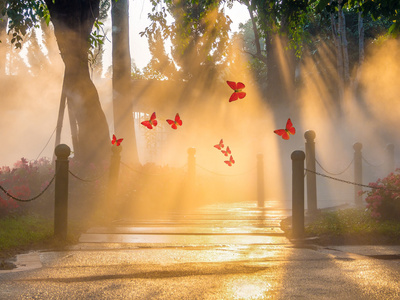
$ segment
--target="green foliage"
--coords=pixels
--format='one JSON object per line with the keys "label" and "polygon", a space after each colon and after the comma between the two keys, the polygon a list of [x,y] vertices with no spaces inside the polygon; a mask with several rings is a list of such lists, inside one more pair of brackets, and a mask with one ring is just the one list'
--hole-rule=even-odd
{"label": "green foliage", "polygon": [[350,9],[354,9],[362,12],[364,18],[369,15],[376,21],[382,18],[385,18],[391,22],[391,25],[388,30],[388,34],[397,35],[400,31],[400,1],[396,0],[348,0],[338,1],[320,0],[318,1],[315,0],[311,1],[317,4],[314,5],[316,13],[320,13],[325,10],[331,11],[333,10],[337,10],[337,6],[340,1],[344,8]]}
{"label": "green foliage", "polygon": [[32,27],[37,26],[38,22],[41,18],[45,18],[47,23],[49,19],[49,13],[44,1],[42,0],[7,0],[6,4],[2,10],[2,16],[7,15],[9,20],[9,32],[13,32],[13,37],[10,42],[15,45],[16,48],[21,48],[23,38]]}
{"label": "green foliage", "polygon": [[[51,18],[48,8],[44,0],[6,0],[5,5],[0,13],[4,16],[7,15],[9,22],[9,33],[12,33],[11,43],[15,45],[15,47],[20,49],[22,47],[23,37],[34,27],[39,27],[40,20],[44,20],[47,25],[49,25]],[[103,23],[99,20],[104,20],[107,16],[107,12],[110,6],[110,2],[107,0],[101,0],[100,5],[100,13],[94,25],[93,30],[89,37],[88,41],[92,48],[96,48],[104,42],[104,36],[99,32],[103,32]]]}
{"label": "green foliage", "polygon": [[[202,70],[215,70],[216,65],[224,64],[226,60],[226,54],[225,50],[229,39],[228,32],[231,22],[229,18],[226,18],[222,10],[218,7],[219,1],[202,0],[198,1],[192,0],[181,0],[177,1],[165,0],[152,0],[153,8],[152,13],[149,14],[149,19],[153,22],[140,34],[147,36],[149,40],[154,39],[156,35],[160,35],[165,40],[170,40],[172,44],[171,52],[173,60],[180,70],[181,76],[186,79],[190,79]],[[171,25],[167,21],[167,16],[171,16],[174,20]],[[170,76],[164,75],[169,78]]]}
{"label": "green foliage", "polygon": [[320,238],[323,243],[339,243],[362,244],[389,243],[387,244],[399,243],[400,233],[400,224],[399,220],[393,221],[377,222],[371,215],[369,211],[357,209],[347,209],[345,210],[341,210],[329,212],[323,212],[317,217],[306,225],[305,230],[307,236],[315,237],[316,236]]}

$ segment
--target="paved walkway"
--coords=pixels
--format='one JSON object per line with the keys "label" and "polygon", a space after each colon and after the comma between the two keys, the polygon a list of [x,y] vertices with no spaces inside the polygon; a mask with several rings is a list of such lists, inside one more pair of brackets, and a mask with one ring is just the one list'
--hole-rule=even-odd
{"label": "paved walkway", "polygon": [[331,246],[321,247],[311,245],[299,247],[290,243],[282,234],[278,226],[281,219],[290,212],[271,208],[260,210],[251,205],[235,205],[203,210],[189,215],[175,215],[165,219],[132,222],[120,219],[111,227],[93,228],[81,236],[80,244],[63,251],[41,251],[19,256],[16,270],[0,272],[0,299],[291,299],[400,299],[400,259],[400,247]]}

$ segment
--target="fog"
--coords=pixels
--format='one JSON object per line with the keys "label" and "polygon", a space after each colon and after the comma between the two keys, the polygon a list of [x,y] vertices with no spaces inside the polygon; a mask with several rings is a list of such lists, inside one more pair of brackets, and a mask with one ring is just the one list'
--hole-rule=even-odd
{"label": "fog", "polygon": [[[296,90],[297,99],[284,106],[272,106],[253,84],[254,80],[245,67],[234,73],[202,85],[201,80],[207,81],[207,74],[199,74],[200,81],[188,92],[186,85],[172,82],[161,88],[159,84],[152,81],[135,83],[132,98],[134,109],[129,113],[135,118],[138,152],[142,165],[153,163],[154,167],[121,166],[121,194],[127,195],[117,207],[125,206],[137,211],[139,202],[142,208],[156,209],[148,204],[152,197],[162,197],[157,203],[171,208],[183,205],[182,201],[190,198],[193,205],[218,201],[256,201],[257,153],[264,156],[265,196],[266,206],[290,207],[291,197],[291,165],[290,154],[295,150],[304,150],[304,132],[311,129],[316,132],[316,154],[318,162],[331,173],[339,173],[347,167],[353,158],[353,144],[360,141],[363,145],[363,157],[373,165],[379,165],[385,160],[385,147],[389,142],[395,145],[396,161],[398,161],[399,117],[399,108],[397,104],[400,87],[396,80],[400,75],[400,68],[398,60],[400,49],[399,41],[389,40],[368,49],[364,65],[357,76],[357,80],[346,89],[339,109],[335,108],[334,98],[327,83],[335,79],[335,56],[327,50],[322,57],[327,70],[331,70],[331,74],[321,73],[316,68],[312,57],[304,57],[301,67],[302,83]],[[22,157],[33,160],[40,156],[52,158],[54,149],[54,131],[56,126],[62,85],[63,65],[59,56],[53,55],[51,67],[35,76],[30,75],[19,66],[18,74],[1,78],[1,106],[0,117],[1,133],[0,164],[11,166]],[[317,176],[318,208],[354,203],[354,186]],[[112,135],[113,131],[111,83],[109,79],[96,78],[95,81]],[[196,188],[189,191],[186,180],[188,150],[191,146],[196,149]],[[225,80],[245,83],[246,98],[228,102],[232,91]],[[363,183],[367,184],[386,174],[386,170],[364,164]],[[286,141],[274,134],[273,130],[284,128],[290,117],[297,132]],[[235,164],[229,167],[224,161],[229,159],[213,146],[221,140],[231,149]],[[68,118],[66,114],[62,131],[61,142],[72,146]],[[148,118],[154,111],[157,115],[158,125],[150,130],[139,123]],[[165,119],[174,119],[177,112],[184,124],[174,131],[167,123]],[[353,168],[351,167],[337,178],[353,181]],[[126,181],[129,177],[142,183],[132,188],[132,184]],[[160,185],[159,172],[163,172],[163,180],[168,179],[168,184]],[[168,175],[165,168],[173,168],[173,175]],[[153,189],[163,189],[155,195]],[[122,153],[122,163],[127,154]]]}

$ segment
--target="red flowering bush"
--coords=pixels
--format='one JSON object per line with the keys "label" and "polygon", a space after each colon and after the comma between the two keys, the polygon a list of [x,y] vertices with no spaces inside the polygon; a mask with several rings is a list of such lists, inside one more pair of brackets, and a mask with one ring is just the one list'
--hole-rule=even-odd
{"label": "red flowering bush", "polygon": [[[11,195],[16,198],[25,200],[40,193],[46,186],[42,186],[45,181],[49,182],[54,174],[54,171],[49,160],[46,158],[42,158],[38,160],[28,162],[26,158],[21,158],[21,160],[17,161],[12,169],[10,167],[6,166],[1,167],[0,172],[0,185]],[[22,207],[21,203],[6,195],[4,191],[0,191],[0,216],[23,211],[27,206]]]}
{"label": "red flowering bush", "polygon": [[372,190],[362,192],[367,194],[366,200],[367,204],[367,209],[371,210],[371,216],[376,219],[384,221],[387,220],[400,220],[400,169],[396,169],[395,173],[390,173],[386,178],[380,179],[373,183],[370,183],[369,186],[372,187]]}

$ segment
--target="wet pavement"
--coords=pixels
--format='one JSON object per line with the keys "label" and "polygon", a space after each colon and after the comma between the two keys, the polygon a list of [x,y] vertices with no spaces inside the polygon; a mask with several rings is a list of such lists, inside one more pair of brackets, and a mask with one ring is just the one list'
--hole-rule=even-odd
{"label": "wet pavement", "polygon": [[400,261],[397,257],[400,252],[400,247],[366,246],[337,246],[321,247],[313,245],[295,246],[285,238],[279,228],[279,221],[291,212],[272,208],[257,210],[252,204],[242,203],[210,208],[190,214],[171,216],[165,219],[136,221],[118,220],[112,226],[93,228],[81,236],[80,243],[64,251],[41,251],[19,256],[16,264],[20,267],[10,271],[0,271],[0,299],[400,299]]}

